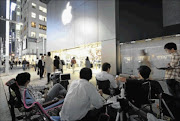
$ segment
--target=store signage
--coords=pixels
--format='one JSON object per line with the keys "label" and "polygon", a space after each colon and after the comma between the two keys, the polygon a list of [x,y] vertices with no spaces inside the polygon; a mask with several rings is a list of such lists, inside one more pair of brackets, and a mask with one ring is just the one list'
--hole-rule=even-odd
{"label": "store signage", "polygon": [[62,14],[62,21],[64,25],[65,25],[71,22],[72,18],[72,12],[71,14],[72,6],[70,6],[70,2],[68,2],[65,9],[64,10]]}

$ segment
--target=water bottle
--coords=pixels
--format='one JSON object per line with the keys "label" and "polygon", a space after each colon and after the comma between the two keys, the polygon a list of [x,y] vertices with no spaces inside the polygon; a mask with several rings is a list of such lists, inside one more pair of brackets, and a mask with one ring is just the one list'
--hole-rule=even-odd
{"label": "water bottle", "polygon": [[121,89],[120,97],[123,98],[125,97],[125,94],[124,83]]}
{"label": "water bottle", "polygon": [[[120,82],[118,81],[116,81],[118,86],[119,88],[120,86]],[[118,75],[115,76],[115,81],[116,79],[117,78],[120,76]]]}

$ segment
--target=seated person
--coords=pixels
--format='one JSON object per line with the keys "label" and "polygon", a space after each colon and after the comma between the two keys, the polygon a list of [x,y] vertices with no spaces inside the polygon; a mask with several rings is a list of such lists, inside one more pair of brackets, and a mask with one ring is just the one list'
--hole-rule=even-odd
{"label": "seated person", "polygon": [[[86,121],[96,121],[98,118],[103,108],[104,100],[101,96],[96,89],[94,85],[92,85],[89,81],[92,77],[92,73],[91,69],[87,68],[82,68],[80,72],[80,80],[76,80],[72,82],[65,98],[62,109],[60,113],[61,120],[64,121],[73,121],[77,120]],[[97,109],[92,110],[91,111],[91,106],[93,106]]]}
{"label": "seated person", "polygon": [[[118,81],[116,81],[114,76],[110,74],[109,74],[111,66],[109,63],[105,62],[104,64],[103,62],[102,68],[102,72],[101,72],[96,75],[96,79],[99,81],[104,81],[109,80],[110,82],[110,88],[114,89],[115,91],[115,95],[119,94],[120,92],[118,88],[118,84],[117,86]],[[103,91],[106,95],[108,92],[110,90],[105,91],[107,90]],[[105,93],[106,91],[107,93]]]}
{"label": "seated person", "polygon": [[[162,88],[158,82],[157,81],[149,80],[149,76],[151,72],[151,69],[147,66],[141,66],[138,68],[139,74],[138,72],[139,77],[132,77],[128,79],[124,77],[118,77],[117,80],[124,82],[126,82],[126,97],[131,101],[138,107],[139,107],[143,104],[148,104],[149,102],[150,97],[155,98],[155,95],[159,94],[163,92]],[[151,90],[149,89],[149,81],[150,83]],[[149,95],[149,91],[151,91],[151,94],[152,95]]]}
{"label": "seated person", "polygon": [[[16,76],[16,81],[18,84],[20,89],[21,97],[22,99],[24,94],[24,89],[28,89],[30,91],[28,91],[29,93],[26,98],[26,104],[27,102],[29,106],[30,105],[34,102],[39,100],[36,100],[33,93],[28,88],[28,84],[30,83],[30,79],[31,75],[29,73],[25,72],[23,73],[21,73]],[[62,85],[58,84],[55,85],[51,88],[47,94],[47,96],[45,98],[45,102],[53,100],[54,98],[60,95],[65,96],[67,92]],[[41,101],[40,103],[42,103]]]}

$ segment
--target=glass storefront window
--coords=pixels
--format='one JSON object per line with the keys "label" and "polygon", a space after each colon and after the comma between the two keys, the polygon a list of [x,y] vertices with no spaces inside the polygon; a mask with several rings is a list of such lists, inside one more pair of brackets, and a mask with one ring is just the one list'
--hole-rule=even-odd
{"label": "glass storefront window", "polygon": [[46,30],[46,28],[47,30],[46,25],[39,24],[39,29]]}
{"label": "glass storefront window", "polygon": [[43,39],[41,38],[47,38],[47,36],[48,35],[44,34],[39,33],[39,38]]}
{"label": "glass storefront window", "polygon": [[35,37],[34,38],[36,37],[36,33],[35,32],[31,32],[31,37]]}
{"label": "glass storefront window", "polygon": [[42,21],[47,21],[46,17],[41,15],[39,15],[39,19]]}
{"label": "glass storefront window", "polygon": [[93,65],[93,70],[97,70],[94,72],[100,72],[101,70],[101,43],[99,42],[95,42],[97,43],[93,43],[85,45],[84,45],[74,48],[69,49],[65,49],[54,51],[52,51],[52,57],[53,59],[55,55],[60,57],[62,61],[63,60],[64,60],[66,64],[66,68],[69,69],[71,69],[71,66],[70,65],[72,57],[75,57],[76,59],[77,65],[76,63],[76,67],[77,71],[79,68],[79,70],[84,67],[85,67],[85,60],[88,55],[90,61]]}
{"label": "glass storefront window", "polygon": [[39,10],[42,12],[47,13],[47,9],[41,6],[39,6]]}
{"label": "glass storefront window", "polygon": [[31,22],[31,27],[36,28],[36,22]]}
{"label": "glass storefront window", "polygon": [[34,3],[32,3],[32,8],[36,9],[34,8],[36,8],[36,4]]}
{"label": "glass storefront window", "polygon": [[36,13],[32,12],[31,11],[31,16],[32,18],[36,18]]}
{"label": "glass storefront window", "polygon": [[15,13],[20,16],[20,12],[18,11]]}

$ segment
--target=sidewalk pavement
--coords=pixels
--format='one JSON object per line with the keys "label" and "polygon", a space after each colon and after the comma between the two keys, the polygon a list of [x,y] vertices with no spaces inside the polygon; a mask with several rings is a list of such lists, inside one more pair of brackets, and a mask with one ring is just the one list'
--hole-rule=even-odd
{"label": "sidewalk pavement", "polygon": [[4,88],[4,86],[0,77],[0,98],[1,96],[0,101],[0,121],[11,121],[11,116],[8,106],[7,102],[6,95]]}

